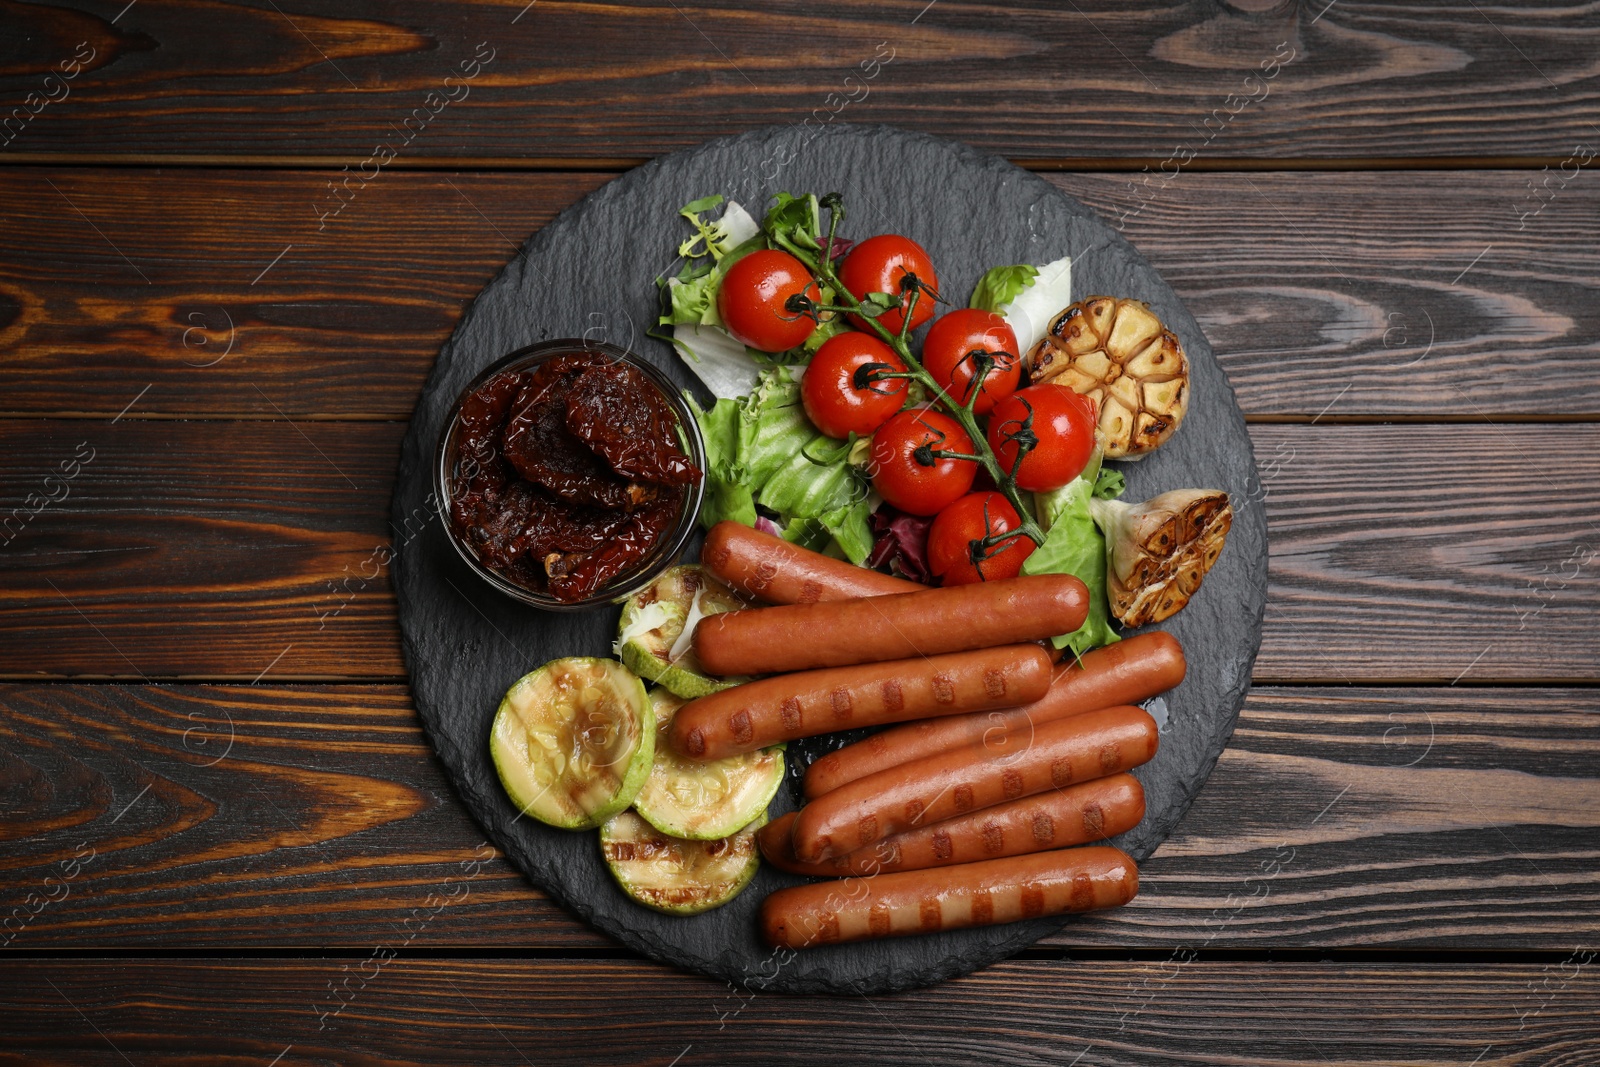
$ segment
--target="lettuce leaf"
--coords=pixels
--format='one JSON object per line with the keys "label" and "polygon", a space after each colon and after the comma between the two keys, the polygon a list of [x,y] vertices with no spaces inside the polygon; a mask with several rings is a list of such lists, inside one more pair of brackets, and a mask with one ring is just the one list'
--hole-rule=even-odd
{"label": "lettuce leaf", "polygon": [[1121,639],[1112,622],[1107,593],[1107,563],[1104,537],[1090,514],[1090,497],[1111,498],[1121,494],[1123,483],[1121,472],[1101,468],[1098,454],[1081,475],[1060,489],[1034,495],[1038,520],[1046,530],[1046,540],[1024,561],[1023,574],[1060,573],[1073,574],[1083,581],[1089,592],[1090,606],[1085,623],[1076,631],[1053,638],[1054,647],[1070,649],[1075,656]]}
{"label": "lettuce leaf", "polygon": [[1052,317],[1071,304],[1071,262],[1068,256],[1040,266],[1018,265],[992,267],[985,273],[974,290],[969,303],[970,307],[997,312],[1005,317],[1017,337],[1020,351],[1026,355],[1043,336]]}
{"label": "lettuce leaf", "polygon": [[991,267],[982,277],[974,290],[969,302],[970,308],[997,312],[1017,298],[1038,276],[1038,269],[1030,264]]}
{"label": "lettuce leaf", "polygon": [[1071,261],[1068,256],[1038,267],[1035,278],[1007,303],[995,309],[1005,317],[1017,337],[1020,351],[1026,355],[1043,338],[1052,318],[1072,303]]}
{"label": "lettuce leaf", "polygon": [[822,248],[819,201],[814,194],[796,197],[786,192],[781,192],[775,195],[774,205],[768,210],[762,225],[762,230],[772,247],[783,249],[805,261],[816,259]]}
{"label": "lettuce leaf", "polygon": [[709,410],[694,409],[708,448],[706,501],[701,517],[706,527],[727,518],[754,526],[759,508],[777,515],[785,537],[814,548],[836,544],[851,562],[862,563],[872,548],[867,487],[858,471],[848,462],[848,450],[816,430],[804,413],[798,381],[787,367],[774,367],[762,373],[751,394],[740,399],[721,399]]}
{"label": "lettuce leaf", "polygon": [[715,263],[720,263],[729,252],[749,241],[759,233],[759,226],[744,208],[736,202],[729,201],[721,217],[714,222],[705,221],[703,214],[724,203],[724,198],[718,193],[690,202],[679,211],[696,229],[695,235],[685,240],[678,248],[678,255],[690,260],[710,256]]}
{"label": "lettuce leaf", "polygon": [[687,261],[675,277],[657,282],[667,291],[667,306],[657,323],[666,326],[689,325],[721,325],[715,296],[726,270],[746,254],[766,246],[758,224],[740,204],[729,200],[720,218],[712,223],[702,216],[725,201],[722,196],[715,194],[688,203],[679,213],[694,225],[697,232],[678,247],[678,254]]}
{"label": "lettuce leaf", "polygon": [[692,371],[698,376],[715,397],[733,399],[744,397],[756,387],[763,364],[745,347],[720,327],[694,324],[679,324],[674,326],[669,339]]}

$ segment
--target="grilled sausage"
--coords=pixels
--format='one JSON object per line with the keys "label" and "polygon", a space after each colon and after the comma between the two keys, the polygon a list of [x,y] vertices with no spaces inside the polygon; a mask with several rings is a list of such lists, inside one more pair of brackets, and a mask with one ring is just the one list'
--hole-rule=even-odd
{"label": "grilled sausage", "polygon": [[941,868],[821,882],[776,890],[762,902],[761,932],[770,946],[794,949],[873,938],[916,934],[1016,921],[1032,917],[1113,907],[1128,903],[1138,892],[1138,871],[1130,857],[1113,847],[1094,846],[1050,851]]}
{"label": "grilled sausage", "polygon": [[790,812],[757,831],[757,840],[765,859],[783,871],[821,877],[864,875],[923,869],[1042,851],[1101,840],[1134,828],[1145,812],[1144,792],[1138,780],[1127,774],[1119,774],[1018,799],[942,822],[892,835],[854,852],[807,865],[793,856],[791,834],[797,815]]}
{"label": "grilled sausage", "polygon": [[713,759],[756,750],[779,742],[831,731],[983,709],[1009,708],[1039,699],[1049,688],[1052,668],[1048,655],[1039,645],[1023,644],[915,659],[802,672],[757,680],[690,701],[674,715],[669,736],[674,750],[693,759]]}
{"label": "grilled sausage", "polygon": [[750,596],[771,604],[811,603],[917,591],[926,588],[917,583],[834,559],[734,521],[722,521],[713,526],[706,536],[701,552],[701,562],[726,584]]}
{"label": "grilled sausage", "polygon": [[858,778],[900,764],[986,739],[1000,744],[1006,732],[1113,705],[1138,703],[1179,684],[1187,668],[1180,643],[1167,632],[1153,631],[1083,654],[1081,668],[1075,661],[1058,666],[1049,691],[1039,702],[1012,710],[947,717],[895,727],[821,757],[808,768],[803,783],[806,797],[815,798]]}
{"label": "grilled sausage", "polygon": [[1122,772],[1148,761],[1157,752],[1158,732],[1154,720],[1139,707],[1119,706],[1058,720],[1012,738],[1015,742],[998,756],[982,743],[941,753],[866,776],[820,797],[801,808],[791,835],[797,860],[814,862],[870,845],[884,837],[1055,788]]}
{"label": "grilled sausage", "polygon": [[693,638],[697,658],[709,673],[721,675],[765,674],[912,658],[1040,639],[1077,630],[1086,616],[1088,599],[1083,583],[1071,575],[1049,574],[850,600],[749,609],[715,614],[699,622]]}

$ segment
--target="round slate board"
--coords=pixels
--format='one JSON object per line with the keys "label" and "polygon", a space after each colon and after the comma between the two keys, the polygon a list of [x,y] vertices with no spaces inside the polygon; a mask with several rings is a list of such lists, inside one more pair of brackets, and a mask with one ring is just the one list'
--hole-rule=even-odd
{"label": "round slate board", "polygon": [[[586,921],[646,955],[757,990],[872,993],[930,984],[998,961],[1061,927],[1062,917],[934,935],[775,953],[758,940],[756,915],[767,891],[803,880],[765,866],[751,887],[728,906],[693,918],[664,916],[632,903],[615,887],[600,858],[596,832],[565,832],[521,818],[500,787],[486,747],[490,723],[502,693],[518,677],[556,656],[609,654],[618,609],[571,614],[544,613],[497,594],[466,570],[433,512],[431,470],[436,443],[452,403],[472,376],[504,354],[541,339],[584,336],[631,347],[708,401],[703,389],[665,343],[644,336],[657,314],[656,276],[674,266],[673,251],[689,229],[676,212],[688,200],[721,191],[757,214],[777,191],[842,192],[848,212],[845,236],[903,232],[926,246],[940,270],[941,288],[960,303],[987,266],[1073,257],[1073,296],[1107,294],[1144,299],[1182,340],[1193,367],[1188,417],[1169,444],[1144,462],[1123,465],[1131,501],[1181,487],[1220,488],[1232,494],[1236,515],[1225,551],[1190,606],[1163,625],[1181,639],[1190,659],[1186,681],[1165,696],[1162,744],[1156,759],[1136,772],[1147,792],[1148,813],[1140,826],[1112,842],[1142,862],[1171,831],[1208,775],[1227,740],[1249,684],[1265,604],[1266,534],[1251,443],[1230,386],[1193,318],[1142,256],[1087,208],[1026,171],[953,142],[887,127],[839,125],[818,131],[774,127],[715,141],[653,161],[619,177],[565,212],[534,236],[474,302],[437,361],[405,439],[394,501],[395,530],[420,532],[397,539],[394,580],[416,707],[453,782],[489,835],[534,882]],[[770,808],[773,818],[797,806],[793,777]],[[820,746],[790,745],[791,769],[801,770]]]}

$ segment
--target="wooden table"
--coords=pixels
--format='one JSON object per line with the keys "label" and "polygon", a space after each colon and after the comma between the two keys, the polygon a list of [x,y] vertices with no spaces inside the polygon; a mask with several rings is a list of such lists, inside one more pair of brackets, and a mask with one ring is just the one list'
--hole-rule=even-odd
{"label": "wooden table", "polygon": [[[1584,1064],[1600,1062],[1600,741],[1596,737],[1600,530],[1600,174],[1600,14],[1586,5],[1258,1],[987,6],[949,0],[709,6],[658,3],[75,0],[1,5],[0,174],[0,840],[0,1063],[840,1063]],[[1126,910],[1082,921],[1011,961],[927,991],[875,998],[756,996],[637,958],[566,916],[492,851],[449,787],[411,708],[384,561],[397,445],[432,360],[470,299],[553,214],[640,160],[732,130],[805,120],[889,122],[966,140],[1035,168],[1119,225],[1175,286],[1208,332],[1249,416],[1271,528],[1270,603],[1254,689],[1215,773]]]}

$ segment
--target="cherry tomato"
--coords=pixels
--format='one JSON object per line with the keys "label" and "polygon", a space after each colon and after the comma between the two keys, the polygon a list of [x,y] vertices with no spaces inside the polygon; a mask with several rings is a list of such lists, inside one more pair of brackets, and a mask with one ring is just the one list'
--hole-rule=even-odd
{"label": "cherry tomato", "polygon": [[802,344],[816,328],[815,321],[786,309],[785,304],[793,296],[803,293],[814,301],[820,301],[820,290],[804,264],[791,254],[780,250],[760,250],[746,255],[734,263],[725,274],[718,289],[718,311],[728,332],[743,344],[764,352],[782,352]]}
{"label": "cherry tomato", "polygon": [[1022,389],[996,404],[988,422],[987,437],[1003,471],[1010,471],[1017,462],[1019,447],[1014,436],[1022,432],[1031,412],[1031,430],[1038,444],[1023,456],[1016,477],[1017,487],[1030,491],[1047,491],[1064,486],[1084,470],[1092,455],[1095,442],[1096,412],[1094,402],[1064,386],[1046,383]]}
{"label": "cherry tomato", "polygon": [[875,490],[893,507],[913,515],[933,515],[969,491],[979,466],[974,461],[933,455],[933,451],[944,450],[973,455],[973,441],[953,418],[925,407],[899,412],[884,423],[873,435],[869,468]]}
{"label": "cherry tomato", "polygon": [[[937,278],[930,256],[920,245],[906,237],[895,235],[879,235],[867,239],[854,246],[838,269],[839,279],[846,289],[860,301],[871,291],[900,296],[901,277],[911,272],[928,288],[937,290]],[[933,317],[935,301],[928,294],[922,293],[912,316],[912,328],[918,327]],[[898,307],[882,314],[876,320],[891,332],[898,333],[904,321],[904,311]],[[870,326],[858,316],[852,316],[852,321],[859,329],[870,330]]]}
{"label": "cherry tomato", "polygon": [[820,346],[801,379],[802,400],[808,417],[821,432],[831,437],[844,438],[853,432],[860,436],[871,434],[903,406],[909,386],[905,378],[872,379],[873,372],[906,373],[906,367],[894,351],[879,339],[862,333],[846,332],[834,336]]}
{"label": "cherry tomato", "polygon": [[1017,577],[1024,562],[1036,546],[1028,536],[1021,535],[987,546],[980,544],[985,536],[1017,530],[1021,524],[1018,514],[1002,494],[990,491],[967,494],[940,511],[929,529],[928,556],[930,569],[946,586]]}
{"label": "cherry tomato", "polygon": [[922,364],[954,400],[965,404],[972,392],[976,366],[974,353],[985,352],[992,354],[994,362],[985,375],[974,408],[976,414],[987,414],[998,401],[1015,392],[1021,378],[1022,366],[1016,335],[1002,315],[989,311],[969,308],[954,310],[940,317],[930,329],[923,344]]}

